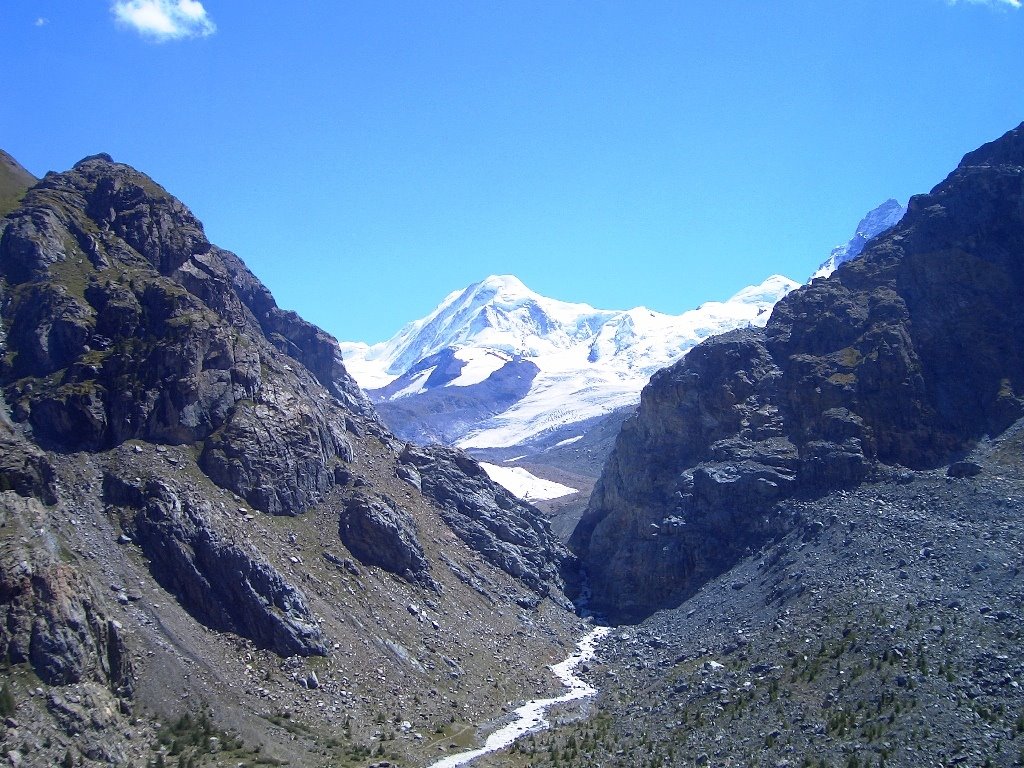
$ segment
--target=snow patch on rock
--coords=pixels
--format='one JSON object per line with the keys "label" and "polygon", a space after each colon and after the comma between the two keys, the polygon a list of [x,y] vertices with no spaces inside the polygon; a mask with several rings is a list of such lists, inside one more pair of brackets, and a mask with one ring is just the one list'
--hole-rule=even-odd
{"label": "snow patch on rock", "polygon": [[480,461],[480,466],[485,470],[490,478],[524,501],[535,501],[555,499],[578,492],[578,489],[538,477],[522,467],[504,467]]}

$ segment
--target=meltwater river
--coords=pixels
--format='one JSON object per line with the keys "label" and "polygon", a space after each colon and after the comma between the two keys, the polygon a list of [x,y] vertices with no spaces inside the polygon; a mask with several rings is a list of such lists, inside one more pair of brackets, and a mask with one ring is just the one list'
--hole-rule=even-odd
{"label": "meltwater river", "polygon": [[590,660],[594,656],[597,644],[610,630],[606,627],[597,627],[579,641],[576,649],[568,658],[551,667],[554,673],[569,690],[564,694],[555,698],[531,700],[514,711],[514,721],[489,735],[483,747],[449,756],[431,764],[428,768],[452,768],[465,765],[485,754],[497,751],[509,746],[523,735],[541,730],[551,725],[545,716],[551,706],[585,698],[597,693],[596,689],[575,675],[575,670],[578,665]]}

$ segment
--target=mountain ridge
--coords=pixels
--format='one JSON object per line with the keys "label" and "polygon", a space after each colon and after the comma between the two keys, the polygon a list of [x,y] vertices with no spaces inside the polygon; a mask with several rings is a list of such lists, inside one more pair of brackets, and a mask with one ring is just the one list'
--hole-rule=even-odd
{"label": "mountain ridge", "polygon": [[[496,712],[505,701],[554,686],[534,660],[559,658],[561,643],[580,627],[562,590],[575,578],[575,561],[538,512],[493,483],[471,456],[452,448],[417,449],[392,435],[346,371],[335,339],[278,304],[237,256],[210,243],[192,211],[146,175],[101,153],[35,183],[0,224],[0,659],[13,709],[0,734],[12,764],[161,762],[170,759],[167,723],[207,723],[180,759],[234,765],[256,759],[302,764],[356,761],[377,747],[379,711],[416,724],[389,741],[381,756],[420,761],[422,732]],[[516,677],[495,687],[479,685],[512,640],[529,655],[501,661]]]}
{"label": "mountain ridge", "polygon": [[930,193],[913,197],[902,220],[826,280],[816,280],[778,302],[765,329],[738,330],[705,341],[680,362],[652,377],[635,416],[625,423],[584,515],[570,541],[592,580],[596,608],[619,618],[636,619],[677,603],[709,577],[728,568],[744,550],[786,530],[787,521],[773,512],[781,501],[799,494],[815,496],[906,468],[929,469],[958,460],[982,435],[999,433],[1024,414],[1024,325],[1015,304],[1024,291],[1024,161],[1023,125],[971,154]]}
{"label": "mountain ridge", "polygon": [[[372,346],[345,342],[340,345],[348,365],[380,410],[405,438],[421,440],[439,439],[473,449],[507,447],[632,404],[648,377],[714,331],[767,320],[767,309],[796,283],[778,275],[742,290],[724,302],[705,302],[701,307],[673,317],[641,307],[625,310],[600,310],[587,304],[563,302],[538,295],[513,276],[492,276],[450,294],[426,317],[407,325],[389,341]],[[445,396],[472,402],[467,419],[452,426]],[[513,392],[496,384],[499,379],[520,382]],[[494,397],[494,390],[509,392],[509,397]],[[557,402],[574,404],[570,409],[555,407]],[[410,423],[420,425],[418,431],[408,432]],[[424,402],[417,411],[417,398]]]}

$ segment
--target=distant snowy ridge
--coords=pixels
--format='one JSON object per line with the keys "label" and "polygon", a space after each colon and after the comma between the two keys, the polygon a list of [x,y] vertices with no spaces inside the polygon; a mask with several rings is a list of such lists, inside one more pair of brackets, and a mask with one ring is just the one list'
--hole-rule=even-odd
{"label": "distant snowy ridge", "polygon": [[859,222],[855,234],[848,242],[833,249],[828,260],[822,263],[811,278],[828,277],[841,265],[859,256],[868,241],[891,228],[900,221],[906,212],[906,207],[894,199],[889,199],[871,211]]}
{"label": "distant snowy ridge", "polygon": [[[640,307],[628,310],[600,310],[586,304],[563,302],[536,294],[513,275],[493,276],[448,295],[428,316],[404,326],[392,339],[376,344],[341,342],[346,367],[372,399],[386,422],[403,440],[454,444],[509,463],[530,456],[551,455],[584,439],[584,434],[601,435],[605,416],[637,404],[641,390],[654,372],[669,365],[707,337],[740,327],[765,325],[776,302],[799,285],[777,274],[720,302],[709,302],[675,317]],[[867,242],[898,223],[907,209],[890,199],[863,217],[850,241],[836,248],[810,279],[827,276],[844,263],[859,256]],[[492,478],[522,498],[533,501],[558,498],[575,490],[533,475],[522,468],[489,463],[482,465]]]}
{"label": "distant snowy ridge", "polygon": [[[514,276],[493,276],[448,295],[428,317],[410,323],[388,341],[373,345],[347,342],[341,345],[348,370],[388,416],[387,403],[418,420],[421,432],[404,437],[429,439],[432,419],[435,434],[466,448],[504,447],[518,444],[538,435],[636,403],[650,375],[673,362],[706,337],[739,327],[765,324],[775,303],[799,284],[778,274],[721,302],[709,302],[675,317],[640,307],[628,310],[600,310],[586,304],[557,301],[533,292]],[[401,424],[391,423],[392,428],[401,433]]]}

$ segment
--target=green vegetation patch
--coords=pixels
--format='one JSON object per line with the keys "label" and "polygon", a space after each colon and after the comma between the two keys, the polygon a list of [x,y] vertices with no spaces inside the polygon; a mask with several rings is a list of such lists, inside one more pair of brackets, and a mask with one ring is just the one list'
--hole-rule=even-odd
{"label": "green vegetation patch", "polygon": [[198,768],[202,766],[229,765],[267,765],[278,766],[288,764],[260,754],[261,747],[248,748],[238,736],[215,727],[208,713],[204,710],[197,713],[185,712],[172,723],[164,725],[157,733],[157,739],[150,749],[154,756],[145,763],[150,768]]}
{"label": "green vegetation patch", "polygon": [[0,216],[4,216],[17,208],[28,189],[36,183],[37,179],[19,164],[7,153],[0,150]]}

